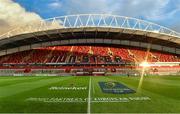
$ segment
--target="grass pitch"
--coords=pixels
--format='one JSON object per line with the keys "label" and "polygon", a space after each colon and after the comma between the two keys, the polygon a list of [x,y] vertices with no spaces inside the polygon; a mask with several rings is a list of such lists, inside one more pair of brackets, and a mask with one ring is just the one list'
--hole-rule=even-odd
{"label": "grass pitch", "polygon": [[[176,113],[180,112],[180,77],[164,76],[158,77],[160,76],[146,77],[144,79],[140,91],[136,91],[139,84],[139,77],[124,77],[120,76],[94,77],[87,77],[82,77],[0,77],[0,113],[6,113],[15,112],[13,113],[25,112],[34,113],[39,112],[43,113],[44,112],[48,113],[52,112],[59,113],[73,113],[71,112],[80,113],[133,113],[144,113],[148,112],[155,113],[162,113],[160,112],[169,113]],[[103,93],[100,88],[98,84],[101,80],[107,82],[112,81],[119,82],[127,86],[137,92],[136,93],[128,94],[121,94]],[[87,89],[76,90],[71,87],[83,87]]]}

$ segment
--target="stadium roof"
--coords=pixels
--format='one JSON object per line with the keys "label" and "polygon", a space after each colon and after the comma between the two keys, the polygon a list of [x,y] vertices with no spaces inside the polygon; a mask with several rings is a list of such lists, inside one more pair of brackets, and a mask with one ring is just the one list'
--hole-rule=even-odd
{"label": "stadium roof", "polygon": [[164,51],[172,53],[180,54],[180,33],[165,27],[147,21],[134,18],[114,15],[104,14],[81,14],[77,15],[72,15],[56,17],[48,19],[41,21],[35,21],[22,26],[20,26],[4,34],[0,35],[0,55],[4,55],[20,51],[28,50],[34,48],[45,46],[61,45],[72,44],[81,44],[96,43],[113,44],[133,46],[145,48],[149,44],[151,44],[151,47],[157,50]]}

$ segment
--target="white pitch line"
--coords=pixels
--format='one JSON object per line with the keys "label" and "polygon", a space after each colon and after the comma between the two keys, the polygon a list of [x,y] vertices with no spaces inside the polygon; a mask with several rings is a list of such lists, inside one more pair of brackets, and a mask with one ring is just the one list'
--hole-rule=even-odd
{"label": "white pitch line", "polygon": [[90,75],[89,86],[88,99],[87,114],[88,113],[89,114],[91,113],[91,77]]}
{"label": "white pitch line", "polygon": [[[95,92],[94,83],[92,84],[93,88],[93,94],[95,94]],[[93,80],[92,81],[93,83]]]}

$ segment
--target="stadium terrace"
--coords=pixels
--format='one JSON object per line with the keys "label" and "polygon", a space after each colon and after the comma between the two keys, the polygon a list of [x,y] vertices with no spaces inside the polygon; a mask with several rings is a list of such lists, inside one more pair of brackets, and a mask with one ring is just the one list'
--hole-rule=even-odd
{"label": "stadium terrace", "polygon": [[0,75],[36,75],[40,74],[49,75],[140,75],[141,69],[145,67],[145,75],[180,75],[180,33],[154,23],[134,18],[107,14],[79,14],[77,15],[71,15],[56,17],[40,21],[36,21],[16,28],[4,34],[0,35]]}

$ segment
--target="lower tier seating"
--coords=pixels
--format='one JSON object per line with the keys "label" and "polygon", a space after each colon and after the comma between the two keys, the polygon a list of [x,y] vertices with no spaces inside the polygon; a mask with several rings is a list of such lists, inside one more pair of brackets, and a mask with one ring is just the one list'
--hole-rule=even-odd
{"label": "lower tier seating", "polygon": [[92,46],[55,46],[53,47],[48,47],[30,50],[28,51],[19,52],[14,54],[7,55],[0,57],[0,63],[91,63],[98,64],[109,63],[130,62],[142,62],[146,60],[149,62],[180,62],[180,57],[176,55],[169,54],[158,52],[141,50],[137,49],[128,48],[124,48],[120,47],[121,48],[112,47]]}

